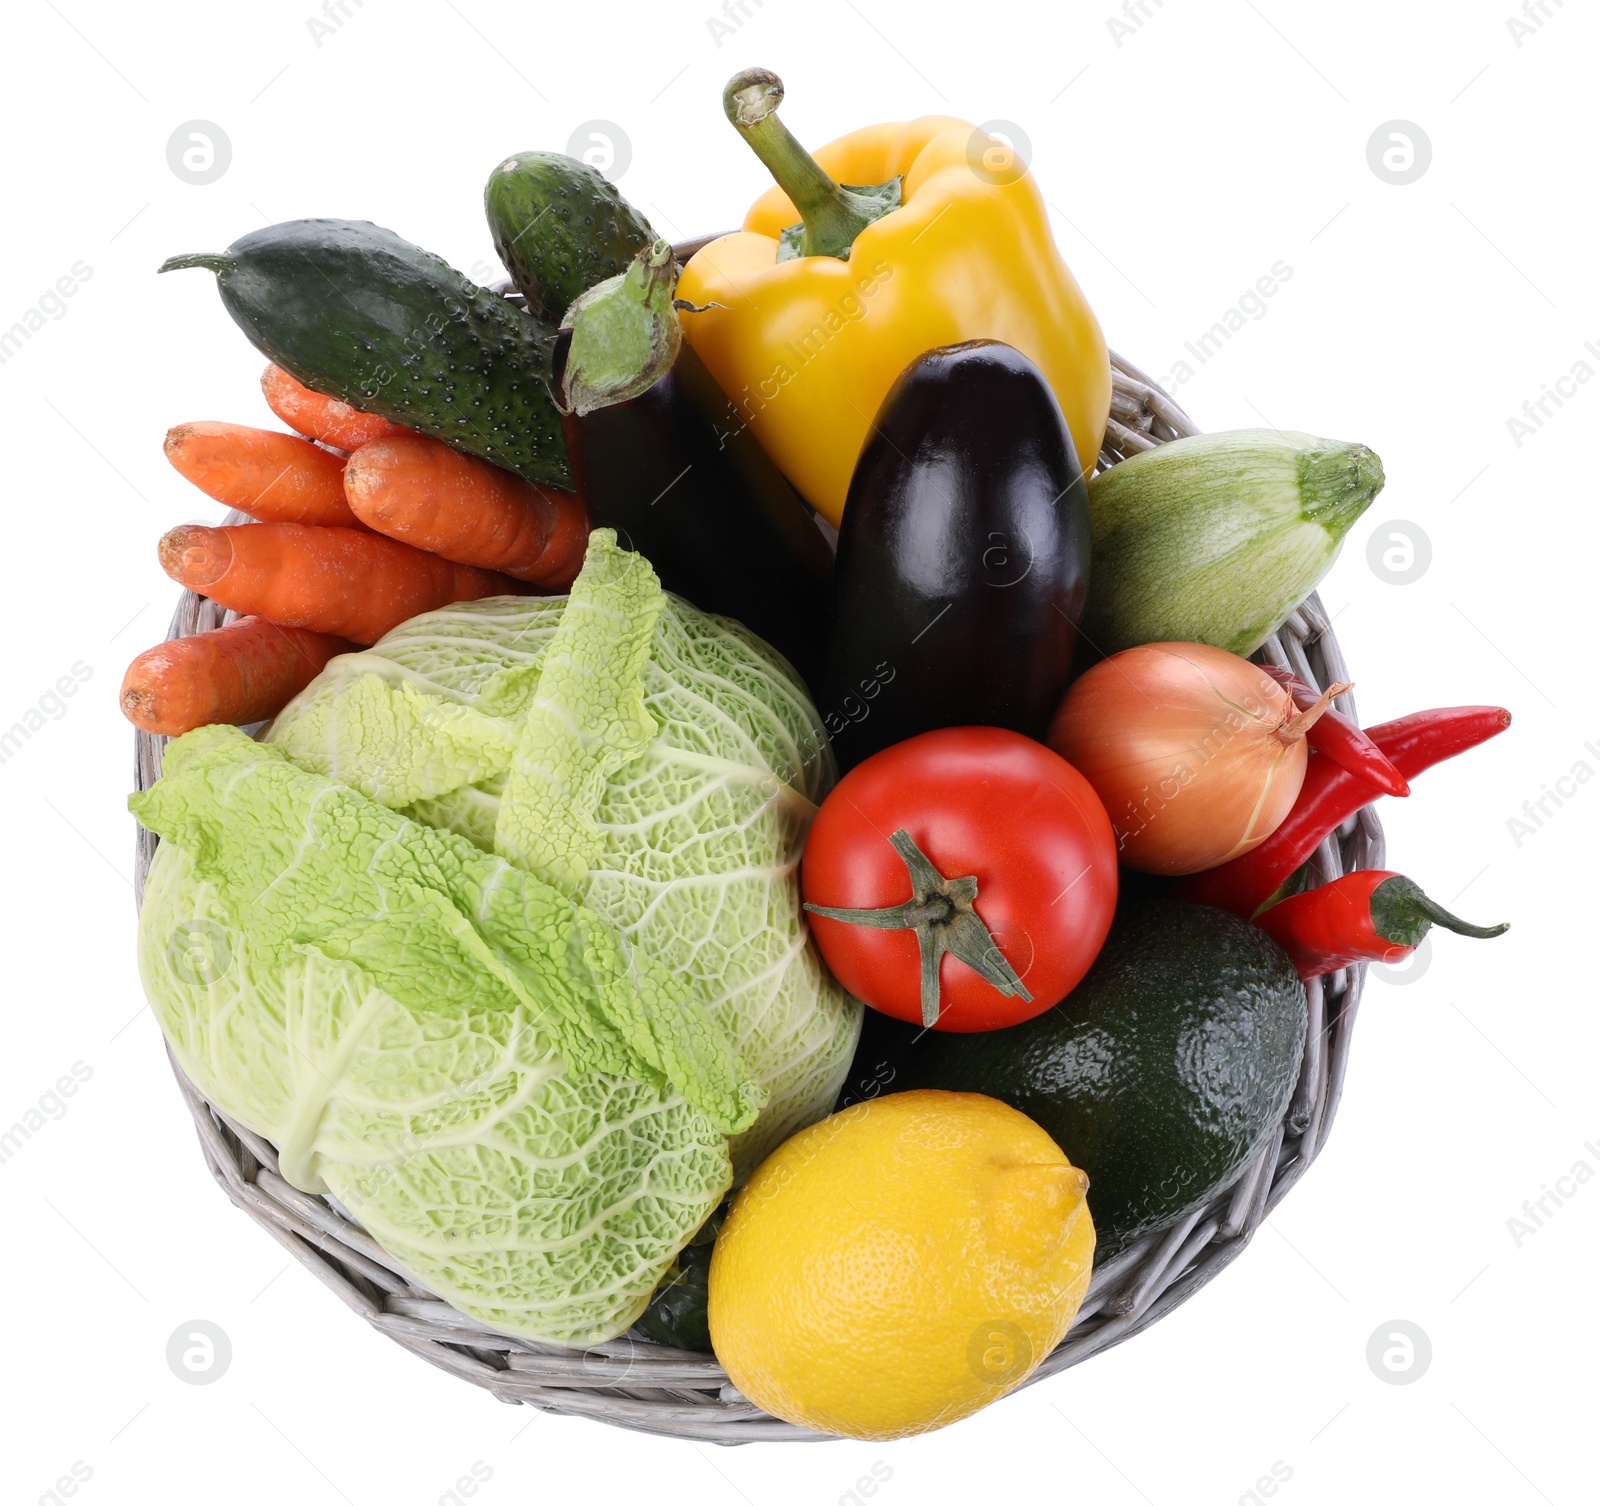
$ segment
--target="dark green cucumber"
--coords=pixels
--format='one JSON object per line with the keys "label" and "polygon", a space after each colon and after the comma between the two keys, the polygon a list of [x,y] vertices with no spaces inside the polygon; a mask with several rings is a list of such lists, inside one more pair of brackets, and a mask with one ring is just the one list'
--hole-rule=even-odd
{"label": "dark green cucumber", "polygon": [[224,306],[260,351],[310,389],[440,439],[538,483],[572,485],[559,420],[547,383],[554,340],[553,328],[460,274],[440,258],[369,222],[314,219],[269,226],[240,238],[224,253],[172,257],[160,271],[201,266],[216,273]]}
{"label": "dark green cucumber", "polygon": [[566,155],[544,152],[523,152],[504,159],[492,172],[484,190],[485,209],[495,249],[532,313],[557,325],[579,293],[625,270],[640,249],[657,239],[652,228],[607,179],[592,168]]}

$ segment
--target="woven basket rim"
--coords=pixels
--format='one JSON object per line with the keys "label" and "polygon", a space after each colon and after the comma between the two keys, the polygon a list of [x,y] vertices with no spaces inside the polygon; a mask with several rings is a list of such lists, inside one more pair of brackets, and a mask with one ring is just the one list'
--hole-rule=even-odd
{"label": "woven basket rim", "polygon": [[[580,1351],[504,1334],[456,1310],[419,1285],[334,1203],[298,1192],[281,1177],[275,1148],[211,1105],[184,1075],[169,1048],[169,1062],[194,1120],[207,1166],[229,1198],[370,1324],[413,1353],[511,1403],[590,1418],[636,1431],[727,1444],[757,1441],[825,1441],[827,1436],[772,1418],[741,1396],[712,1355],[667,1348],[633,1334]],[[1269,1141],[1232,1184],[1202,1208],[1098,1264],[1072,1329],[1025,1383],[1030,1386],[1140,1333],[1197,1292],[1239,1256],[1261,1224],[1304,1173],[1326,1142],[1341,1097],[1349,1045],[1366,970],[1364,964],[1307,983],[1308,1033],[1300,1077],[1288,1108]],[[1113,400],[1098,470],[1172,439],[1200,433],[1177,402],[1139,368],[1112,352]],[[1316,687],[1349,678],[1327,615],[1314,591],[1253,657],[1286,668]],[[1311,861],[1314,878],[1323,883],[1355,869],[1383,867],[1385,839],[1370,805],[1323,842]],[[168,639],[217,626],[231,614],[186,590],[178,600]],[[164,737],[137,732],[136,781],[142,791],[159,779]],[[135,891],[138,904],[158,839],[137,829]],[[1354,701],[1347,691],[1335,704],[1354,719]]]}

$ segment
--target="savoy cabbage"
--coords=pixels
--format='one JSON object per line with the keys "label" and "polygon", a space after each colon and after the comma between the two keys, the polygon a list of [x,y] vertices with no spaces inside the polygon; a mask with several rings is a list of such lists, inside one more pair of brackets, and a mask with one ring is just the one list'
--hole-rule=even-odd
{"label": "savoy cabbage", "polygon": [[576,1345],[625,1331],[676,1254],[740,1174],[789,1133],[829,1111],[853,1052],[861,1011],[823,968],[800,918],[796,869],[806,827],[833,774],[814,710],[791,670],[745,630],[665,595],[647,564],[599,530],[570,597],[476,601],[412,619],[370,650],[336,659],[256,744],[234,729],[205,728],[168,746],[165,779],[134,802],[139,819],[162,836],[141,915],[141,962],[148,992],[182,1066],[215,1104],[279,1146],[283,1173],[296,1187],[333,1194],[402,1265],[456,1306],[508,1331]]}

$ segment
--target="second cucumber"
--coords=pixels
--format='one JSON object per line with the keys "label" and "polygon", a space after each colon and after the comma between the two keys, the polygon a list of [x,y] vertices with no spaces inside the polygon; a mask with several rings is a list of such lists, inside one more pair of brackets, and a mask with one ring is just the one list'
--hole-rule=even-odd
{"label": "second cucumber", "polygon": [[588,288],[625,271],[637,252],[657,239],[651,227],[607,179],[590,166],[562,154],[527,151],[507,157],[492,172],[484,190],[485,210],[495,249],[532,314],[558,325],[574,299]]}

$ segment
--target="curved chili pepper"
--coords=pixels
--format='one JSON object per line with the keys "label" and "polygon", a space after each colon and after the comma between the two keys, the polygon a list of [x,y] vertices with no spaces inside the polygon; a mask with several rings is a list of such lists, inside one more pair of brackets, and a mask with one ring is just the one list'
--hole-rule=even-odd
{"label": "curved chili pepper", "polygon": [[[1264,843],[1223,865],[1181,880],[1173,891],[1177,897],[1221,908],[1249,919],[1308,858],[1331,832],[1377,797],[1371,785],[1339,766],[1333,759],[1319,752],[1310,759],[1299,797],[1290,814]],[[1488,705],[1425,710],[1367,730],[1367,734],[1406,779],[1413,778],[1434,765],[1478,745],[1504,731],[1512,723],[1509,711]]]}
{"label": "curved chili pepper", "polygon": [[1385,870],[1362,870],[1270,906],[1256,917],[1256,923],[1288,953],[1304,980],[1362,961],[1398,962],[1412,953],[1435,923],[1466,937],[1489,938],[1505,933],[1509,924],[1481,928],[1462,921],[1430,899],[1410,878]]}
{"label": "curved chili pepper", "polygon": [[[1409,794],[1409,786],[1405,778],[1384,753],[1354,721],[1330,707],[1307,731],[1307,740],[1312,749],[1327,756],[1348,772],[1365,780],[1383,793],[1403,798]],[[1319,693],[1289,671],[1263,664],[1264,671],[1292,694],[1297,709],[1304,711],[1318,703]]]}

